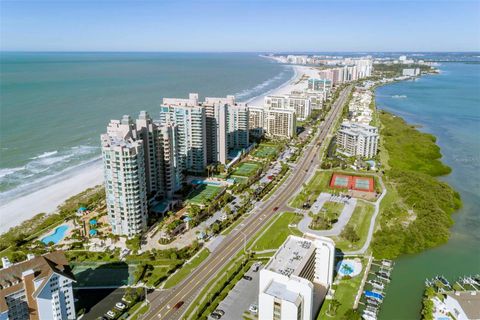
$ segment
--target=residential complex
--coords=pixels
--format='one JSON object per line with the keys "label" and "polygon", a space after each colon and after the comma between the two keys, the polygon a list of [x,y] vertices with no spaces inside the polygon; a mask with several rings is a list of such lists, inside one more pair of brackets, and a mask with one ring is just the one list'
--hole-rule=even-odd
{"label": "residential complex", "polygon": [[[149,151],[145,152],[144,142],[139,136],[134,122],[129,116],[125,116],[120,120],[112,120],[107,128],[107,133],[101,135],[102,152],[104,167],[104,182],[106,193],[106,199],[109,222],[112,228],[113,234],[133,236],[146,230],[147,222],[147,177],[145,173],[145,164],[147,159],[144,154],[150,155]],[[157,178],[156,172],[152,172],[148,177],[148,180]],[[154,185],[157,189],[157,182],[150,184],[151,189]],[[152,167],[156,164],[152,162]]]}
{"label": "residential complex", "polygon": [[260,271],[259,290],[259,319],[272,320],[295,319],[308,320],[313,319],[322,303],[333,281],[335,253],[335,243],[329,238],[307,234],[303,237],[289,236],[264,268]]}
{"label": "residential complex", "polygon": [[267,136],[274,138],[290,138],[296,136],[296,115],[294,110],[286,109],[276,109],[272,108],[270,109],[265,109],[265,132]]}
{"label": "residential complex", "polygon": [[420,68],[407,68],[402,70],[402,74],[403,76],[412,77],[420,75]]}
{"label": "residential complex", "polygon": [[351,122],[343,122],[340,127],[336,136],[337,150],[342,153],[348,156],[360,156],[366,158],[371,158],[377,155],[378,141],[379,137],[377,128],[369,125]]}
{"label": "residential complex", "polygon": [[2,258],[3,267],[0,271],[0,320],[22,320],[26,319],[35,320],[51,319],[55,320],[66,319],[76,319],[74,300],[72,285],[75,280],[70,270],[68,262],[63,252],[59,251],[55,251],[41,256],[28,255],[28,260],[19,263],[11,264],[7,258]]}
{"label": "residential complex", "polygon": [[234,95],[223,98],[206,98],[204,103],[199,102],[198,94],[190,94],[187,99],[165,98],[160,107],[159,120],[153,120],[147,112],[142,111],[135,123],[128,115],[119,120],[112,120],[107,128],[107,133],[101,135],[108,214],[108,218],[114,234],[132,236],[146,231],[149,199],[171,199],[175,193],[182,188],[186,173],[203,174],[207,164],[227,164],[229,151],[238,152],[249,147],[249,108],[244,104],[236,104]]}
{"label": "residential complex", "polygon": [[311,114],[311,110],[310,101],[309,97],[303,95],[299,92],[297,93],[292,93],[288,95],[278,96],[266,96],[264,99],[264,107],[267,109],[279,109],[294,110],[296,117],[296,119],[302,121],[307,119]]}

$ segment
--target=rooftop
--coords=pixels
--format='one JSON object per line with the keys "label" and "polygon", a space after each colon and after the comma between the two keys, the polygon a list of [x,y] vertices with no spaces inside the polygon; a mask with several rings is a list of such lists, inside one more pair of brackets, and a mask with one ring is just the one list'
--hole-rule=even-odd
{"label": "rooftop", "polygon": [[299,297],[299,293],[289,290],[286,285],[275,281],[272,281],[269,285],[264,292],[269,295],[273,296],[282,300],[289,301],[295,303]]}
{"label": "rooftop", "polygon": [[279,249],[266,266],[266,269],[289,277],[293,274],[299,274],[304,265],[315,249],[315,247],[311,241],[300,237],[290,236]]}

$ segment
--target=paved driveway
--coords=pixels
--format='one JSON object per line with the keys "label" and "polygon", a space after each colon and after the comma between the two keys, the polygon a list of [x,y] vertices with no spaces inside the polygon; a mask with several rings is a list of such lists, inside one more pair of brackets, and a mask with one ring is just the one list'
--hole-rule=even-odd
{"label": "paved driveway", "polygon": [[[241,279],[229,293],[225,299],[220,303],[217,309],[225,310],[225,315],[220,319],[225,320],[236,320],[243,319],[243,313],[248,310],[250,305],[254,304],[258,305],[259,274],[261,269],[257,272],[253,272],[251,267],[250,270],[245,274],[252,277],[252,280]],[[214,318],[208,317],[211,320]]]}
{"label": "paved driveway", "polygon": [[301,232],[314,234],[320,236],[338,236],[349,221],[357,203],[357,199],[353,198],[349,199],[341,200],[337,197],[331,195],[327,193],[321,193],[317,199],[312,207],[312,211],[318,213],[325,203],[325,202],[330,201],[342,202],[345,204],[343,209],[337,221],[330,230],[313,230],[308,227],[313,219],[309,216],[307,212],[304,213],[304,217],[298,224],[298,228]]}

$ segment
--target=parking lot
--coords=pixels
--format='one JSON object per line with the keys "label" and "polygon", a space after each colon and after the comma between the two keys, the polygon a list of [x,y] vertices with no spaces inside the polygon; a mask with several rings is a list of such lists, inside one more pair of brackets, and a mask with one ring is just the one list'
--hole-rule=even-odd
{"label": "parking lot", "polygon": [[[248,311],[250,305],[254,304],[258,306],[258,304],[259,273],[263,266],[261,266],[258,272],[253,272],[251,267],[245,275],[252,277],[252,280],[241,279],[229,293],[225,299],[219,304],[218,308],[226,312],[220,319],[233,320],[243,319],[244,312],[248,312],[252,317],[257,316]],[[209,316],[209,320],[213,320],[213,318]]]}

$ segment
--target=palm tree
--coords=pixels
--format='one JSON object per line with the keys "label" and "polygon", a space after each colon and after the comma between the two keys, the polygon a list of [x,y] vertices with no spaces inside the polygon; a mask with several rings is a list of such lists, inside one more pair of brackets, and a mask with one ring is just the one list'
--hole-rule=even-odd
{"label": "palm tree", "polygon": [[341,304],[338,300],[334,299],[332,300],[331,300],[329,305],[328,312],[328,313],[332,316],[336,315],[338,309]]}

